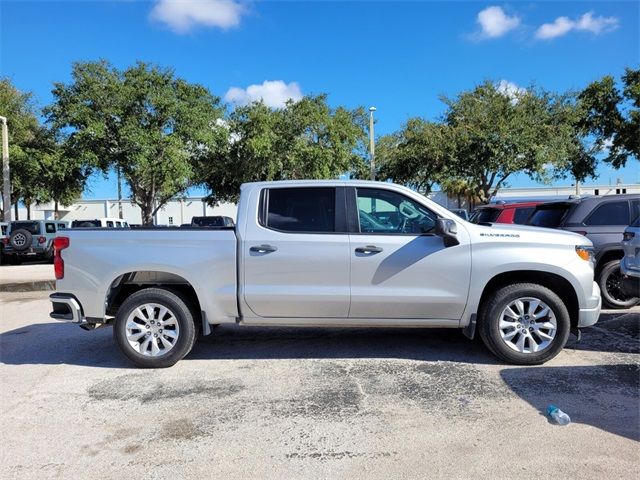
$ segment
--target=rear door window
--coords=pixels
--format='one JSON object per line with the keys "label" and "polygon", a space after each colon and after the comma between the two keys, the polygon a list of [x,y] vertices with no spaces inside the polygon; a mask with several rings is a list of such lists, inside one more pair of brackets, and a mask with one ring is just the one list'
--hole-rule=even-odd
{"label": "rear door window", "polygon": [[46,223],[45,226],[45,232],[48,233],[55,233],[56,231],[55,223]]}
{"label": "rear door window", "polygon": [[59,223],[57,226],[58,229],[62,229],[66,228],[66,225],[62,223]]}
{"label": "rear door window", "polygon": [[336,195],[335,188],[309,187],[311,188],[279,188],[269,189],[266,194],[266,216],[263,220],[265,227],[285,232],[335,233],[335,202]]}
{"label": "rear door window", "polygon": [[629,204],[627,201],[618,201],[605,203],[597,207],[588,217],[583,224],[590,226],[623,225],[629,225],[630,221]]}
{"label": "rear door window", "polygon": [[535,207],[523,207],[515,209],[514,218],[514,224],[525,224],[531,215],[535,211]]}
{"label": "rear door window", "polygon": [[112,221],[106,221],[106,226],[109,228],[114,228],[114,222]]}

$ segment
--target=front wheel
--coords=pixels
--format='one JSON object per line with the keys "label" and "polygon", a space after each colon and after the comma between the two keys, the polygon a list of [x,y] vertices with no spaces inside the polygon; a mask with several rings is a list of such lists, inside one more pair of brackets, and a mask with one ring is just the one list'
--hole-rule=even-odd
{"label": "front wheel", "polygon": [[503,287],[489,295],[481,307],[479,317],[479,333],[485,345],[499,358],[510,363],[522,365],[532,365],[541,364],[556,356],[566,344],[570,330],[570,318],[566,307],[558,296],[547,288],[537,284],[522,283]]}
{"label": "front wheel", "polygon": [[125,300],[118,310],[113,332],[115,340],[125,356],[139,367],[150,368],[162,368],[172,366],[187,355],[193,347],[196,336],[196,329],[193,316],[186,300],[174,292],[159,288],[146,288],[133,294]]}
{"label": "front wheel", "polygon": [[603,265],[598,277],[598,281],[601,291],[604,305],[611,308],[620,309],[630,308],[638,303],[639,298],[634,296],[629,296],[625,291],[622,284],[623,278],[620,268],[620,260],[612,260]]}

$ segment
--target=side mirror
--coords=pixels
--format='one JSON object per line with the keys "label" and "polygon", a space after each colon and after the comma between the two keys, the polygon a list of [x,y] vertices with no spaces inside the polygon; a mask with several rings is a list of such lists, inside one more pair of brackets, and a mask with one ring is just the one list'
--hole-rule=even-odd
{"label": "side mirror", "polygon": [[457,226],[456,222],[450,219],[438,218],[436,222],[436,226],[435,231],[436,235],[442,237],[444,242],[445,247],[449,247],[454,246],[459,244],[457,237]]}

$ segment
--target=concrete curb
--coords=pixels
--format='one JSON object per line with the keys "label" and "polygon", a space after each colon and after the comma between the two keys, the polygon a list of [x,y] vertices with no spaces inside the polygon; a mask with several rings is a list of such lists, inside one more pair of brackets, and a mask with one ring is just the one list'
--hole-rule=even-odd
{"label": "concrete curb", "polygon": [[43,291],[51,291],[55,290],[55,280],[45,280],[43,281],[37,281],[0,284],[0,292],[20,292]]}

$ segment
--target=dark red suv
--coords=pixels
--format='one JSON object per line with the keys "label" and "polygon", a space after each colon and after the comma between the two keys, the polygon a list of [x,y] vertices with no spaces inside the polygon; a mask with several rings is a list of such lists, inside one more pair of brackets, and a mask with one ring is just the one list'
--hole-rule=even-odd
{"label": "dark red suv", "polygon": [[536,206],[543,201],[531,201],[525,202],[511,203],[501,202],[493,204],[484,205],[476,208],[469,221],[476,224],[483,223],[496,223],[519,224],[525,224],[534,211]]}

